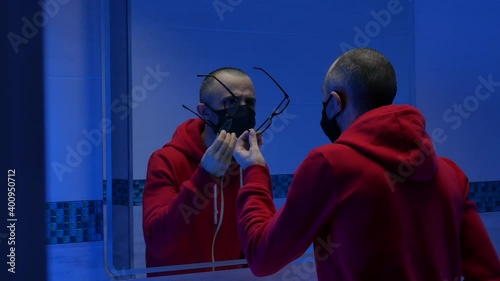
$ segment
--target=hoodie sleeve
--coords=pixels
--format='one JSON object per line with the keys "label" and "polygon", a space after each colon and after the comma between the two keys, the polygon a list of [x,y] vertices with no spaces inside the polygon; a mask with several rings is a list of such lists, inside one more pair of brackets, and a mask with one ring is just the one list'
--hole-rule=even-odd
{"label": "hoodie sleeve", "polygon": [[322,154],[311,152],[297,170],[295,174],[288,193],[286,202],[280,210],[276,212],[275,206],[268,185],[270,175],[268,168],[258,165],[252,165],[245,170],[245,184],[240,190],[237,200],[237,207],[238,231],[243,250],[248,263],[254,275],[263,276],[274,274],[286,265],[301,256],[312,243],[334,205],[331,188],[327,188],[326,183],[331,182],[329,178],[331,168]]}
{"label": "hoodie sleeve", "polygon": [[190,232],[198,231],[197,227],[193,227],[198,221],[210,219],[213,215],[213,210],[207,206],[212,203],[209,197],[216,182],[213,177],[200,166],[198,166],[188,181],[179,182],[178,174],[183,173],[190,173],[184,169],[177,167],[164,155],[159,153],[154,153],[149,159],[147,175],[143,196],[143,226],[144,238],[150,252],[154,257],[161,258],[168,255],[174,247],[179,246],[179,242],[185,240],[185,236]]}
{"label": "hoodie sleeve", "polygon": [[456,164],[449,160],[447,160],[455,169],[459,183],[461,187],[464,201],[464,206],[460,237],[461,246],[462,274],[466,281],[471,280],[500,281],[500,263],[498,255],[491,241],[487,231],[478,213],[476,204],[469,198],[470,185],[468,179]]}

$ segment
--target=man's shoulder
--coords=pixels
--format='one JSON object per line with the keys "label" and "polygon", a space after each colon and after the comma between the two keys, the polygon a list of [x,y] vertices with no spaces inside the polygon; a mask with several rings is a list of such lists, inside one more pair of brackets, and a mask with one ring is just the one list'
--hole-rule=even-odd
{"label": "man's shoulder", "polygon": [[358,165],[349,160],[355,159],[359,159],[359,152],[350,147],[346,145],[335,143],[329,143],[315,148],[310,151],[306,158],[307,163],[314,163],[315,166],[327,165],[335,169],[340,169],[342,170],[352,168],[353,165]]}
{"label": "man's shoulder", "polygon": [[465,176],[465,174],[464,172],[456,162],[450,158],[444,157],[442,156],[438,156],[439,161],[448,164],[457,174]]}
{"label": "man's shoulder", "polygon": [[329,143],[317,147],[311,150],[309,154],[312,155],[319,154],[328,155],[334,153],[338,155],[339,154],[348,154],[353,153],[356,151],[354,150],[348,146],[342,144],[334,143]]}
{"label": "man's shoulder", "polygon": [[174,146],[169,145],[169,142],[162,147],[152,152],[150,156],[150,159],[162,159],[172,161],[184,161],[187,157],[185,154]]}

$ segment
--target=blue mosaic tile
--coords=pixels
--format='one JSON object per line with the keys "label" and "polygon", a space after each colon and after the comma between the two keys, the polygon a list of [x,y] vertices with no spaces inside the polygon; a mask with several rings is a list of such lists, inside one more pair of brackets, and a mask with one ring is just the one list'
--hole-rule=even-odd
{"label": "blue mosaic tile", "polygon": [[133,191],[133,195],[134,203],[133,201],[134,206],[142,206],[143,193],[145,184],[145,180],[134,180],[134,186],[133,184],[134,189]]}
{"label": "blue mosaic tile", "polygon": [[[275,175],[271,175],[271,177],[273,188],[273,198],[286,198],[288,190],[293,178],[293,174],[279,174]],[[134,206],[142,206],[143,194],[145,184],[145,180],[134,180],[133,183],[134,192],[133,202]],[[122,203],[125,200],[121,200]]]}
{"label": "blue mosaic tile", "polygon": [[274,198],[286,198],[290,184],[291,184],[293,178],[293,174],[278,174],[276,175],[271,175],[271,177],[273,188],[273,194]]}
{"label": "blue mosaic tile", "polygon": [[[495,202],[500,200],[500,181],[492,181],[488,182],[477,182],[471,183],[470,197],[479,199],[480,202],[490,200]],[[273,186],[273,194],[274,198],[286,198],[287,193],[290,185],[293,179],[293,174],[277,174],[275,175],[271,175],[271,178]],[[142,206],[142,196],[145,184],[145,180],[134,180],[134,206]]]}
{"label": "blue mosaic tile", "polygon": [[98,234],[102,234],[102,225],[103,215],[102,200],[95,200],[93,201],[82,201],[60,202],[49,202],[46,206],[47,235],[46,240],[48,244],[69,243],[89,241],[100,241],[98,240],[92,240],[88,237],[84,237],[89,233]]}
{"label": "blue mosaic tile", "polygon": [[478,212],[493,212],[500,211],[500,181],[490,181],[488,182],[472,182],[470,187],[469,198],[476,203]]}
{"label": "blue mosaic tile", "polygon": [[[46,217],[47,227],[46,238],[47,244],[69,243],[98,241],[102,241],[103,237],[103,200],[93,200],[91,201],[51,202],[46,203]],[[500,211],[500,181],[492,181],[488,182],[472,182],[469,196],[476,204],[479,212],[493,212]],[[271,175],[273,187],[273,194],[274,198],[286,198],[289,187],[293,178],[293,174],[281,174],[279,175]],[[113,204],[122,205],[127,205],[129,201],[128,192],[128,181],[124,180],[115,180],[112,185],[117,188],[113,192]],[[133,180],[133,202],[134,206],[141,206],[145,180]]]}
{"label": "blue mosaic tile", "polygon": [[128,206],[129,202],[129,194],[128,192],[129,188],[129,184],[128,180],[127,180],[116,179],[112,180],[112,203],[113,205],[117,205]]}

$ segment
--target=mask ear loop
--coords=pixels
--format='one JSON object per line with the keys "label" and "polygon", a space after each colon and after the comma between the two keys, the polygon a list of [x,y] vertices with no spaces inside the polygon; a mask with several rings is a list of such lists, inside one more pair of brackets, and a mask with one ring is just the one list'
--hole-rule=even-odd
{"label": "mask ear loop", "polygon": [[[182,104],[182,107],[194,114],[201,119],[210,127],[211,127],[215,134],[219,134],[224,128],[227,132],[227,129],[231,127],[233,119],[233,116],[225,109],[227,115],[231,117],[225,120],[229,120],[224,123],[219,130],[216,130],[216,125],[215,125],[211,122],[205,119],[200,115],[191,109],[186,106],[187,105]],[[205,105],[213,111],[215,112],[209,105],[205,104]]]}
{"label": "mask ear loop", "polygon": [[[221,125],[219,129],[219,132],[216,133],[218,133],[223,130],[225,130],[227,131],[232,125],[233,120],[235,115],[230,114],[228,110],[224,104],[224,109],[226,116],[224,124]],[[214,112],[216,112],[217,111],[213,109],[207,104],[205,104],[208,108]],[[235,112],[236,113],[239,109],[239,105]],[[219,121],[220,123],[220,120]]]}

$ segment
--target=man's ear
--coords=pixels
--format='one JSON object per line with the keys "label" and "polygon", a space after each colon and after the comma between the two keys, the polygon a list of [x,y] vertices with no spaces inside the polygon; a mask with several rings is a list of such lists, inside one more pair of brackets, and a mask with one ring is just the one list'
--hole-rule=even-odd
{"label": "man's ear", "polygon": [[333,95],[331,103],[334,105],[335,112],[339,112],[343,110],[344,109],[343,107],[342,100],[340,96],[336,91],[332,91],[331,93],[332,97]]}
{"label": "man's ear", "polygon": [[197,110],[199,115],[204,119],[212,122],[217,120],[213,120],[216,119],[215,113],[207,106],[203,103],[199,103],[197,106]]}
{"label": "man's ear", "polygon": [[205,105],[203,103],[199,103],[197,106],[197,110],[199,115],[205,119],[209,119],[210,115],[209,108]]}

